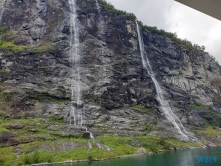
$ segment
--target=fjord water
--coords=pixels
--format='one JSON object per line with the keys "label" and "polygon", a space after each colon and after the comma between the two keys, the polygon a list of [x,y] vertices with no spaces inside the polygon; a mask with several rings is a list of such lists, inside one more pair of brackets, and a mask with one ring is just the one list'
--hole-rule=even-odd
{"label": "fjord water", "polygon": [[[69,164],[59,165],[52,165],[55,166],[220,166],[221,164],[221,148],[216,147],[216,148],[199,149],[177,150],[178,151],[165,152],[157,154],[148,155],[144,156],[140,156],[128,157],[117,159],[101,161],[92,162],[80,163]],[[212,157],[216,157],[216,162],[199,162],[198,157],[207,157],[205,156]]]}

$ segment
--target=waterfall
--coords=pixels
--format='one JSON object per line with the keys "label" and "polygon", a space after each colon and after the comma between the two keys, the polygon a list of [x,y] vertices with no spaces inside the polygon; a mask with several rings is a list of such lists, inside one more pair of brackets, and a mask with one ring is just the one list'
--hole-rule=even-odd
{"label": "waterfall", "polygon": [[[70,31],[71,33],[70,38],[71,36],[70,45],[70,53],[72,61],[72,68],[71,95],[71,100],[70,121],[70,125],[74,124],[77,127],[79,127],[83,129],[88,133],[89,133],[90,140],[88,140],[88,152],[92,147],[92,145],[90,141],[96,142],[98,148],[107,149],[105,150],[111,151],[111,148],[96,141],[92,133],[93,132],[88,131],[88,127],[83,126],[84,123],[83,118],[83,111],[82,113],[83,103],[81,93],[81,89],[80,82],[81,84],[80,69],[80,52],[79,47],[80,43],[79,38],[79,32],[77,15],[76,8],[76,0],[69,0],[70,10]],[[98,3],[97,2],[98,9],[100,8]],[[72,120],[73,117],[73,122]]]}
{"label": "waterfall", "polygon": [[[98,0],[95,0],[95,3],[97,11],[98,11],[97,26],[99,30],[98,31],[98,36],[104,43],[106,40],[105,36],[104,33],[105,35],[105,30],[106,28],[104,18],[101,12],[101,8],[98,2]],[[108,72],[107,66],[105,60],[103,59],[102,61],[103,63],[101,71],[102,69],[102,78],[105,78],[101,81],[104,83],[109,83],[110,81],[107,76],[107,72]],[[103,47],[101,47],[101,55],[103,55],[104,49],[103,51]]]}
{"label": "waterfall", "polygon": [[0,2],[0,25],[2,21],[2,17],[4,13],[5,9],[5,4],[7,0],[3,1],[5,2]]}
{"label": "waterfall", "polygon": [[100,13],[101,13],[100,6],[97,0],[94,1],[96,1],[96,5],[99,15],[100,16],[101,16]]}
{"label": "waterfall", "polygon": [[[80,84],[81,80],[80,73],[80,61],[79,38],[79,32],[77,15],[76,8],[76,4],[75,0],[69,0],[70,8],[70,13],[71,11],[70,18],[70,30],[71,34],[70,47],[70,52],[72,60],[72,73],[71,92],[71,101],[70,120],[70,125],[72,125],[72,122],[76,126],[80,127],[86,130],[86,132],[90,134],[90,138],[93,139],[94,139],[93,134],[90,132],[88,130],[84,125],[83,127],[83,115],[82,111],[83,103],[81,96],[81,88]],[[72,121],[72,118],[74,118],[74,122],[73,122]]]}
{"label": "waterfall", "polygon": [[169,105],[169,104],[164,98],[162,90],[157,80],[156,79],[153,71],[147,56],[145,55],[143,39],[142,37],[138,23],[136,22],[138,36],[139,42],[140,52],[142,60],[142,64],[143,66],[147,71],[151,78],[154,83],[157,95],[156,97],[160,104],[160,107],[168,121],[170,121],[179,133],[180,134],[185,137],[188,138],[188,136],[184,133],[188,133],[187,132],[179,119],[173,112]]}
{"label": "waterfall", "polygon": [[98,33],[103,34],[104,34],[104,21],[103,17],[101,13],[101,8],[98,2],[98,0],[95,0],[96,7],[98,12],[98,27],[100,28],[100,32]]}
{"label": "waterfall", "polygon": [[80,107],[82,107],[81,95],[80,80],[80,64],[79,45],[79,29],[77,26],[77,22],[76,5],[75,0],[69,0],[70,8],[71,12],[70,17],[70,28],[71,34],[70,47],[71,45],[70,52],[72,60],[72,73],[71,92],[71,100],[72,102],[70,116],[70,124],[72,124],[72,117],[74,117],[74,125],[78,125],[78,126],[82,124],[82,113]]}

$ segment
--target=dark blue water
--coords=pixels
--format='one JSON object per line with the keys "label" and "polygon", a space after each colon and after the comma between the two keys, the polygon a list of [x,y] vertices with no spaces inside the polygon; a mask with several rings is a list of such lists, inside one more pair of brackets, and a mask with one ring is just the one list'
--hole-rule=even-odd
{"label": "dark blue water", "polygon": [[[140,156],[130,157],[123,158],[110,160],[100,161],[85,163],[78,163],[62,165],[52,165],[55,166],[221,166],[221,148],[209,148],[207,149],[200,149],[186,150],[182,150],[167,152],[156,154],[144,156]],[[201,157],[201,162],[199,161],[199,157]]]}

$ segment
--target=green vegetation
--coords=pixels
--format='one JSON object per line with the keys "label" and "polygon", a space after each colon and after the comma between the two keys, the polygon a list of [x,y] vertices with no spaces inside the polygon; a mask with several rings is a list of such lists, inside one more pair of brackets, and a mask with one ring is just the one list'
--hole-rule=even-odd
{"label": "green vegetation", "polygon": [[205,50],[205,46],[200,46],[196,44],[192,44],[191,42],[186,39],[182,39],[178,38],[176,33],[167,32],[164,30],[156,28],[158,27],[154,27],[143,25],[144,24],[140,21],[137,21],[139,25],[141,28],[160,35],[165,36],[169,38],[173,41],[179,44],[179,45],[184,47],[188,49],[193,49],[203,51]]}
{"label": "green vegetation", "polygon": [[0,73],[7,73],[7,71],[2,69],[0,69]]}
{"label": "green vegetation", "polygon": [[14,148],[12,147],[8,147],[6,148],[0,148],[0,155],[1,153],[0,158],[0,165],[3,166],[10,166],[14,165],[14,163],[16,159],[16,155],[13,151]]}
{"label": "green vegetation", "polygon": [[27,46],[19,45],[15,45],[14,42],[4,41],[5,40],[0,40],[0,48],[4,50],[11,51],[25,51],[23,50],[27,48]]}
{"label": "green vegetation", "polygon": [[41,53],[48,52],[52,52],[56,51],[56,49],[52,42],[47,42],[45,43],[44,43],[40,45],[36,46],[32,48],[31,48],[34,53]]}
{"label": "green vegetation", "polygon": [[[182,39],[178,38],[176,33],[167,32],[164,30],[156,28],[158,27],[153,27],[144,25],[141,21],[137,21],[140,27],[143,29],[150,31],[150,32],[158,34],[169,38],[173,41],[179,44],[179,45],[188,49],[193,49],[199,51],[203,51],[205,50],[205,46],[200,46],[196,44],[192,44],[191,42],[186,39]],[[114,7],[111,3],[106,1],[107,0],[99,0],[104,3],[106,9],[113,12],[114,13],[119,14],[117,15],[122,15],[127,16],[130,20],[135,21],[137,20],[136,16],[132,13],[128,13],[125,11],[119,10]]]}
{"label": "green vegetation", "polygon": [[208,126],[206,129],[206,133],[209,135],[215,136],[219,134],[218,133],[217,129],[213,126]]}
{"label": "green vegetation", "polygon": [[114,13],[116,13],[118,15],[123,15],[127,17],[133,21],[137,20],[136,19],[136,16],[132,13],[128,13],[125,11],[119,10],[114,7],[111,3],[106,1],[107,0],[99,0],[105,4],[105,9],[106,9],[113,12]]}
{"label": "green vegetation", "polygon": [[150,111],[151,109],[152,108],[147,108],[141,105],[134,104],[133,107],[139,109],[146,111]]}
{"label": "green vegetation", "polygon": [[97,139],[102,143],[112,148],[113,148],[112,155],[114,156],[127,155],[136,153],[136,152],[138,149],[138,147],[134,147],[128,144],[131,141],[133,141],[133,139],[129,137],[120,137],[108,135],[109,136],[99,136]]}
{"label": "green vegetation", "polygon": [[221,79],[220,78],[216,78],[212,80],[211,83],[212,85],[220,89],[221,89]]}
{"label": "green vegetation", "polygon": [[66,98],[60,98],[56,96],[60,94],[58,93],[62,93],[62,89],[60,88],[61,89],[57,89],[56,94],[57,95],[53,94],[50,93],[50,95],[48,92],[34,91],[30,89],[26,89],[27,93],[32,93],[33,95],[32,99],[34,100],[32,101],[41,102],[54,102],[58,104],[69,103],[70,101],[70,99]]}
{"label": "green vegetation", "polygon": [[0,30],[0,35],[7,33],[7,27],[1,27]]}
{"label": "green vegetation", "polygon": [[216,136],[221,135],[221,133],[217,128],[216,126],[212,126],[211,125],[207,126],[204,130],[197,130],[195,131],[199,134],[205,134],[209,136]]}
{"label": "green vegetation", "polygon": [[[221,136],[221,129],[220,131],[219,127],[209,125],[203,130],[195,130],[195,131],[198,135],[198,137],[200,137],[202,142],[205,144],[209,143],[208,142],[207,140],[212,137],[215,138],[220,138]],[[212,140],[211,138],[210,140]]]}
{"label": "green vegetation", "polygon": [[[15,44],[14,40],[2,40],[1,38],[0,43],[0,49],[7,51],[6,55],[9,56],[15,55],[14,54],[14,52],[21,52],[25,50],[29,50],[35,53],[54,52],[57,51],[53,43],[54,42],[46,42],[37,46],[33,47],[31,47],[23,45],[19,45]],[[0,27],[0,35],[9,34],[7,35],[12,36],[12,32],[7,30],[7,28],[6,27],[2,27],[1,29]]]}
{"label": "green vegetation", "polygon": [[211,109],[207,107],[200,104],[196,102],[195,103],[188,105],[187,110],[192,110],[190,109],[195,110],[207,110]]}
{"label": "green vegetation", "polygon": [[[13,52],[19,52],[23,51],[29,47],[22,45],[17,45],[13,42],[15,41],[6,41],[1,39],[0,42],[0,49],[2,49],[8,52],[6,54],[7,56],[11,56],[15,53]],[[12,32],[7,30],[7,28],[6,27],[2,27],[1,29],[0,27],[0,35],[5,35],[12,36]]]}
{"label": "green vegetation", "polygon": [[[4,90],[5,84],[0,84],[0,111],[4,111],[8,109],[12,104],[13,103],[12,99],[13,93],[8,93],[4,92]],[[1,117],[1,112],[0,115]]]}
{"label": "green vegetation", "polygon": [[51,122],[56,123],[63,123],[63,119],[62,119],[57,116],[50,116],[48,117]]}
{"label": "green vegetation", "polygon": [[44,43],[40,45],[34,47],[30,47],[22,45],[17,45],[13,43],[15,42],[11,41],[8,41],[0,40],[0,49],[6,50],[7,52],[6,56],[7,55],[10,56],[14,54],[15,51],[20,52],[25,51],[23,50],[29,49],[29,50],[34,52],[35,53],[53,52],[56,52],[57,51],[53,43],[51,42]]}
{"label": "green vegetation", "polygon": [[[107,135],[105,136],[98,136],[96,139],[101,143],[110,147],[113,150],[109,151],[98,148],[95,142],[91,141],[92,149],[88,150],[88,140],[83,138],[63,137],[52,135],[52,131],[48,132],[47,125],[45,120],[41,118],[27,119],[17,119],[3,118],[7,115],[1,114],[4,116],[0,118],[1,128],[5,129],[16,124],[25,125],[22,127],[17,129],[7,129],[8,133],[13,131],[13,134],[17,136],[17,139],[22,139],[20,140],[35,138],[43,138],[45,139],[40,139],[33,142],[22,143],[15,147],[4,147],[0,148],[0,166],[8,166],[12,165],[17,166],[31,164],[36,163],[49,162],[61,162],[69,160],[79,160],[86,159],[91,160],[96,159],[117,157],[118,156],[135,154],[139,150],[140,146],[146,149],[147,152],[155,152],[161,150],[167,150],[173,148],[182,148],[192,146],[198,147],[199,145],[190,141],[189,143],[168,138],[168,139],[152,137],[148,136],[139,136],[127,137]],[[51,125],[58,123],[57,119],[51,116],[48,123],[53,124]],[[77,148],[72,149],[68,147],[71,144],[78,144]],[[15,149],[21,154],[16,158]]]}

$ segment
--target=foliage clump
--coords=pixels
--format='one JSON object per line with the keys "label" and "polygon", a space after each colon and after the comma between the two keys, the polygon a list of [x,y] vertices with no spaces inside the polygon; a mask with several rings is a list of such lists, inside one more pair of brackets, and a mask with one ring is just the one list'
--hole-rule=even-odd
{"label": "foliage clump", "polygon": [[52,52],[56,51],[56,49],[52,42],[47,42],[45,43],[44,43],[40,45],[33,47],[32,50],[34,53],[38,53],[51,52],[52,50]]}
{"label": "foliage clump", "polygon": [[111,3],[106,1],[107,0],[101,0],[104,4],[105,5],[105,9],[106,9],[115,13],[119,15],[123,15],[127,17],[133,21],[135,21],[137,19],[135,15],[132,13],[128,13],[128,12],[116,9]]}
{"label": "foliage clump", "polygon": [[7,27],[1,27],[0,30],[0,35],[7,33]]}
{"label": "foliage clump", "polygon": [[0,40],[0,48],[7,51],[24,51],[25,48],[27,48],[27,46],[19,45],[14,44],[14,42],[8,41]]}

